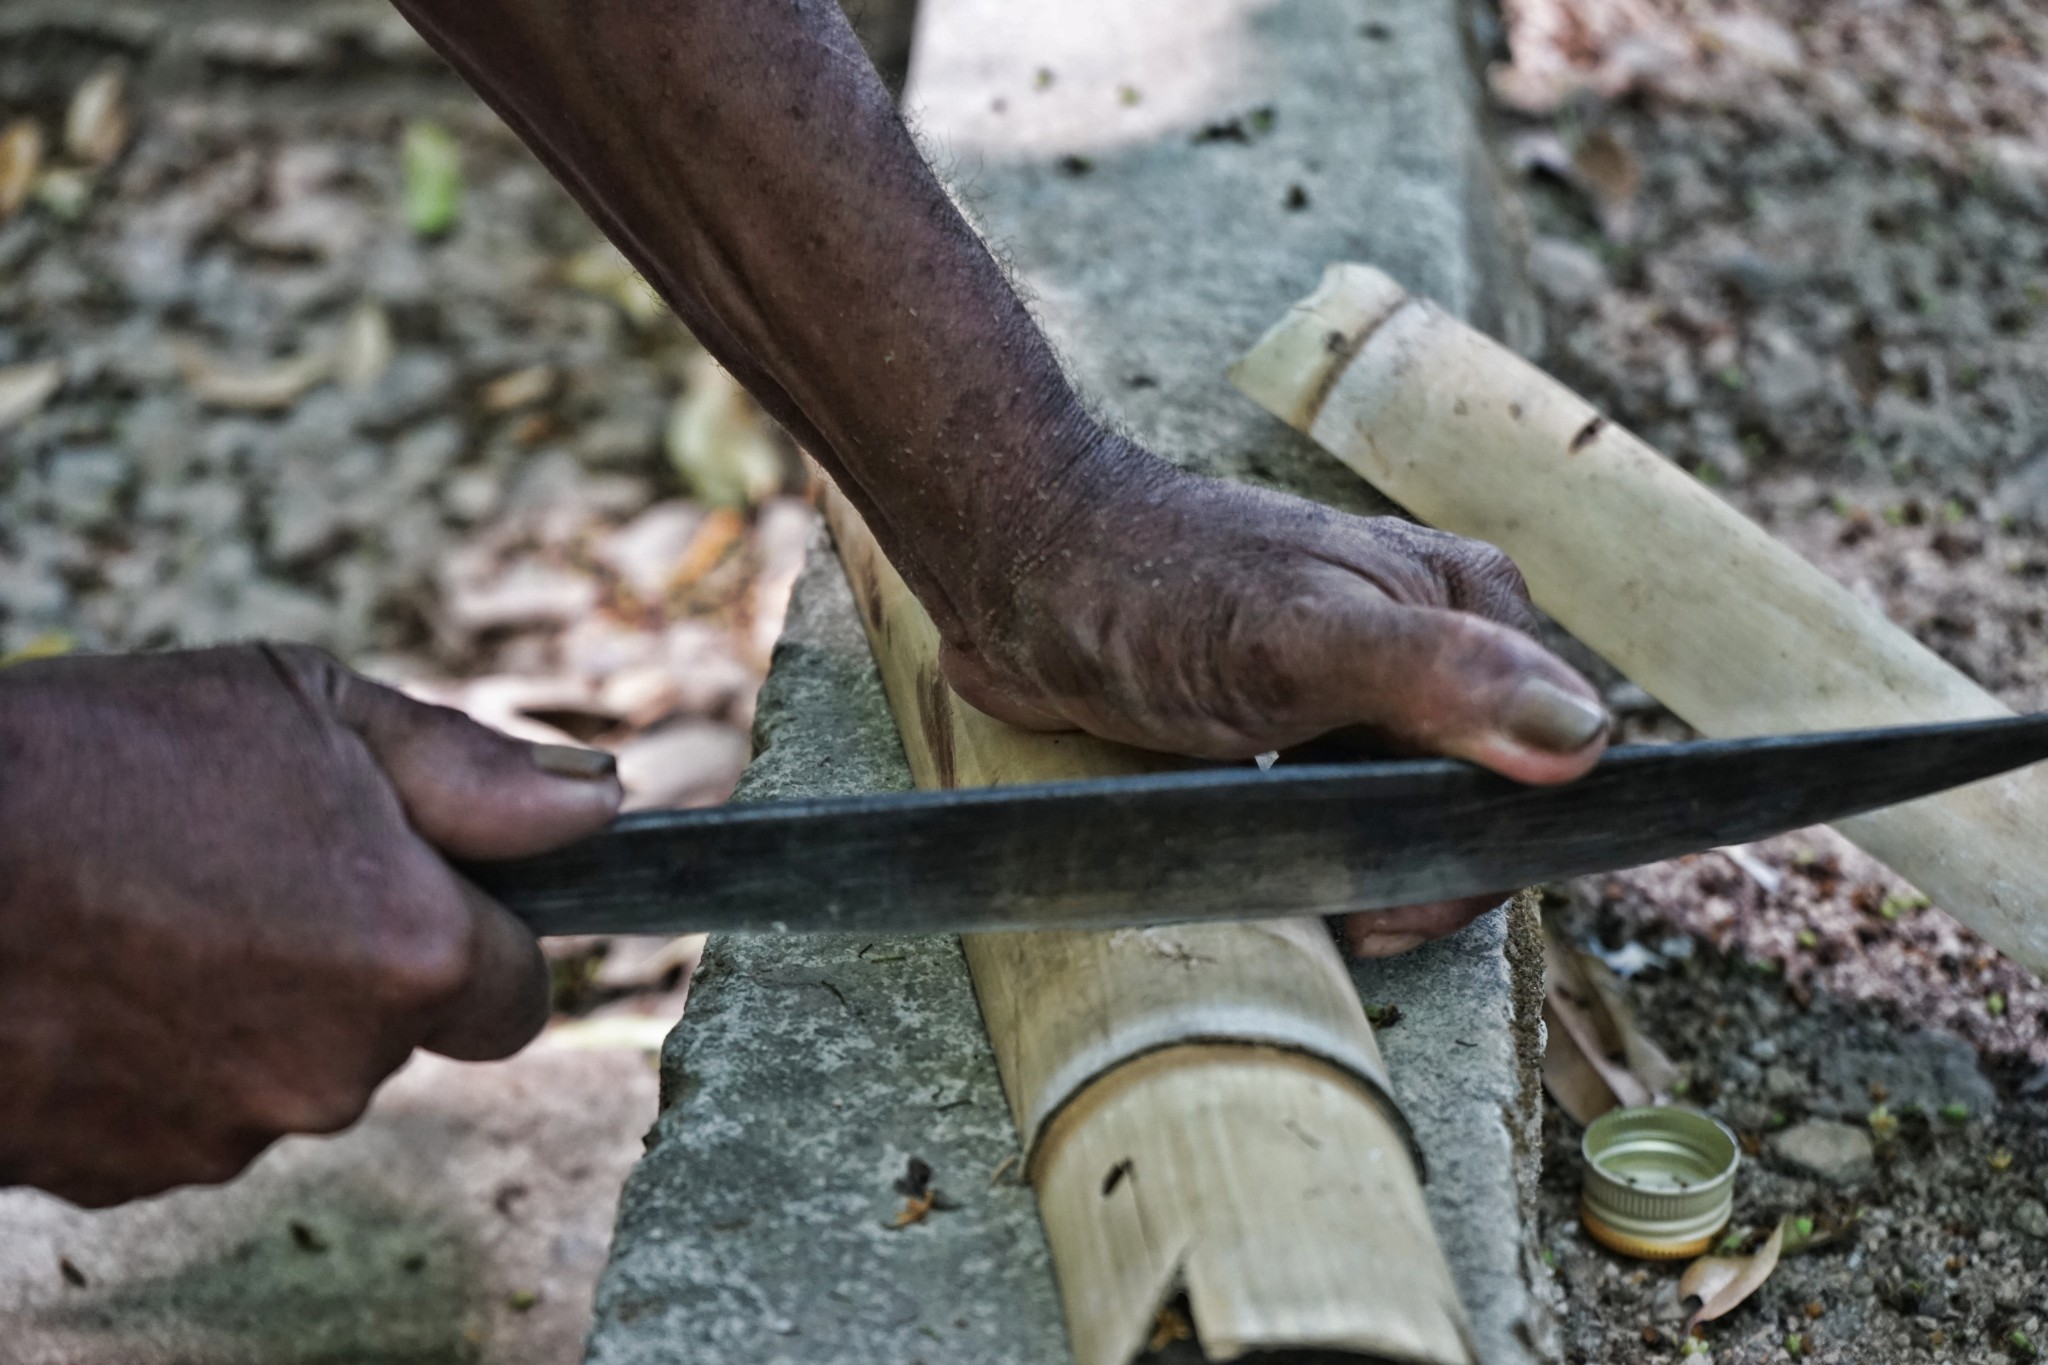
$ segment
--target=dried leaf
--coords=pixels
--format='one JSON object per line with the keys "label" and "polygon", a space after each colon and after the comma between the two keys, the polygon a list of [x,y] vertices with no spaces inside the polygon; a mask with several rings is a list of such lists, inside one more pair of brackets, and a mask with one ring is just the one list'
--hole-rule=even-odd
{"label": "dried leaf", "polygon": [[592,545],[591,557],[617,575],[621,583],[644,604],[663,601],[706,517],[702,509],[689,502],[676,499],[655,504]]}
{"label": "dried leaf", "polygon": [[706,721],[688,720],[669,724],[626,741],[617,750],[618,774],[625,791],[624,810],[688,807],[716,804],[728,797],[750,755],[747,736],[735,727]]}
{"label": "dried leaf", "polygon": [[557,380],[556,372],[550,366],[541,364],[510,372],[492,381],[484,387],[479,396],[480,403],[486,412],[497,413],[507,412],[545,400],[554,390]]}
{"label": "dried leaf", "polygon": [[0,223],[10,218],[26,203],[40,169],[43,151],[43,136],[40,128],[33,120],[21,119],[10,124],[0,135]]}
{"label": "dried leaf", "polygon": [[353,309],[343,326],[334,350],[334,373],[339,382],[353,392],[365,392],[375,385],[389,367],[395,352],[395,344],[389,316],[380,303],[365,299]]}
{"label": "dried leaf", "polygon": [[1554,933],[1545,932],[1546,1022],[1555,1015],[1545,1059],[1545,1085],[1568,1114],[1581,1124],[1618,1104],[1641,1105],[1672,1093],[1681,1072],[1637,1024],[1619,980],[1598,956],[1574,949]]}
{"label": "dried leaf", "polygon": [[935,1195],[928,1191],[926,1193],[908,1198],[903,1209],[898,1212],[887,1225],[890,1229],[901,1229],[924,1221],[935,1207]]}
{"label": "dried leaf", "polygon": [[644,327],[668,316],[667,304],[609,241],[602,241],[568,259],[563,268],[564,283],[614,302],[636,325]]}
{"label": "dried leaf", "polygon": [[1573,150],[1572,165],[1576,180],[1592,197],[1603,232],[1613,241],[1623,242],[1632,237],[1635,225],[1635,202],[1642,178],[1641,166],[1631,151],[1606,129],[1596,128],[1588,132]]}
{"label": "dried leaf", "polygon": [[675,403],[664,441],[670,460],[687,487],[704,502],[720,507],[750,506],[780,491],[789,470],[764,417],[738,382],[706,355],[692,365],[686,388]]}
{"label": "dried leaf", "polygon": [[0,368],[0,431],[10,428],[39,413],[61,387],[63,380],[63,367],[60,361],[51,360]]}
{"label": "dried leaf", "polygon": [[1746,1300],[1768,1279],[1778,1264],[1788,1221],[1782,1219],[1760,1248],[1747,1257],[1703,1257],[1689,1266],[1680,1281],[1680,1297],[1697,1297],[1702,1303],[1688,1321],[1686,1331],[1690,1332],[1701,1323],[1719,1318]]}
{"label": "dried leaf", "polygon": [[459,147],[453,137],[437,123],[421,120],[407,126],[402,140],[401,153],[404,213],[409,228],[422,237],[438,236],[450,230],[460,218],[464,196]]}
{"label": "dried leaf", "polygon": [[104,68],[90,77],[77,89],[67,110],[64,128],[64,145],[69,156],[90,166],[104,166],[116,158],[128,141],[131,122],[125,99],[125,73],[119,65]]}
{"label": "dried leaf", "polygon": [[240,366],[225,362],[196,346],[181,346],[177,360],[188,389],[202,402],[216,407],[246,411],[274,411],[290,408],[307,391],[331,377],[334,371],[334,355],[324,348],[314,348],[288,359],[258,366]]}
{"label": "dried leaf", "polygon": [[1600,1045],[1593,1025],[1560,991],[1552,990],[1544,1000],[1546,1042],[1543,1066],[1544,1089],[1572,1120],[1583,1126],[1615,1107],[1647,1103],[1649,1094],[1625,1069],[1609,1060]]}
{"label": "dried leaf", "polygon": [[678,976],[678,986],[693,972],[701,956],[706,936],[702,934],[690,934],[667,938],[656,936],[622,936],[613,938],[591,979],[591,985],[608,990],[646,990],[664,986],[672,975]]}
{"label": "dried leaf", "polygon": [[1584,975],[1594,991],[1593,1012],[1600,1018],[1602,1035],[1618,1037],[1623,1058],[1630,1072],[1653,1097],[1668,1096],[1682,1075],[1678,1068],[1655,1042],[1644,1033],[1627,1004],[1623,987],[1606,964],[1591,954],[1581,954]]}
{"label": "dried leaf", "polygon": [[740,512],[730,508],[719,508],[704,518],[670,576],[671,585],[681,587],[697,582],[723,561],[726,555],[742,543],[745,535],[746,523]]}

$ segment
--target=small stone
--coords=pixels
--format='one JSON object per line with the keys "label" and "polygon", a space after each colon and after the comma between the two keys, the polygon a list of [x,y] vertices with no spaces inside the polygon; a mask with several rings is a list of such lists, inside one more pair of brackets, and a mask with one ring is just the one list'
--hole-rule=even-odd
{"label": "small stone", "polygon": [[1781,1065],[1773,1065],[1766,1068],[1763,1080],[1764,1089],[1767,1097],[1774,1101],[1788,1101],[1800,1097],[1807,1089],[1805,1082],[1793,1070]]}
{"label": "small stone", "polygon": [[2048,1206],[2037,1200],[2028,1199],[2020,1201],[2013,1214],[2012,1225],[2017,1231],[2035,1240],[2048,1241]]}
{"label": "small stone", "polygon": [[112,519],[128,474],[127,461],[112,449],[69,450],[52,458],[46,491],[57,524],[69,530],[86,530]]}
{"label": "small stone", "polygon": [[1770,1063],[1776,1060],[1779,1054],[1779,1045],[1776,1039],[1766,1036],[1755,1040],[1746,1048],[1749,1056],[1760,1062]]}
{"label": "small stone", "polygon": [[1875,1175],[1874,1147],[1869,1132],[1845,1124],[1823,1120],[1809,1120],[1774,1136],[1770,1141],[1772,1153],[1778,1160],[1811,1177],[1833,1184],[1847,1186],[1866,1182]]}
{"label": "small stone", "polygon": [[1528,259],[1528,272],[1535,285],[1556,303],[1568,306],[1587,306],[1597,299],[1608,289],[1609,281],[1606,269],[1596,255],[1573,242],[1558,237],[1542,236],[1531,242]]}

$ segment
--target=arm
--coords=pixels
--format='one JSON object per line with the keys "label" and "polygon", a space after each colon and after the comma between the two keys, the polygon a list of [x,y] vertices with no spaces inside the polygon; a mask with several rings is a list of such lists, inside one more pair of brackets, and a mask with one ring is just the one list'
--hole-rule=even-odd
{"label": "arm", "polygon": [[1087,730],[1137,745],[1215,757],[1244,757],[1343,726],[1365,726],[1397,747],[1463,756],[1527,781],[1575,777],[1597,758],[1605,719],[1591,688],[1519,630],[1531,620],[1514,567],[1492,549],[1389,520],[1352,518],[1288,498],[1191,477],[1093,423],[1001,271],[924,163],[833,0],[397,0],[402,9],[541,157],[719,359],[831,470],[940,627],[947,678],[972,703],[1015,724]]}

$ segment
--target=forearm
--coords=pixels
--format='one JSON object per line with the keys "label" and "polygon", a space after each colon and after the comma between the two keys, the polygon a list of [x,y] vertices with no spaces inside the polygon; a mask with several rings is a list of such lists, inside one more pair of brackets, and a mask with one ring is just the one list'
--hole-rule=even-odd
{"label": "forearm", "polygon": [[975,599],[1023,568],[1105,460],[1144,461],[1097,434],[1007,279],[926,166],[838,8],[829,0],[495,0],[397,0],[400,7],[541,157],[718,358],[835,474],[949,635],[980,610]]}

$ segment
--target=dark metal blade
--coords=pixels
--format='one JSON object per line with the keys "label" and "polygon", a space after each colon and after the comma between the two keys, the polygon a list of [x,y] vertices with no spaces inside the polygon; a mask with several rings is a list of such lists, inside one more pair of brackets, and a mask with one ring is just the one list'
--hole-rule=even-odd
{"label": "dark metal blade", "polygon": [[1659,860],[1881,808],[2048,758],[2048,715],[1822,735],[1615,748],[1586,776],[1562,787],[1527,788],[1457,761],[1433,761],[1207,770],[1102,780],[630,814],[593,838],[544,857],[467,866],[465,871],[541,934],[682,932],[907,933],[1129,925],[1350,912],[1462,897]]}

